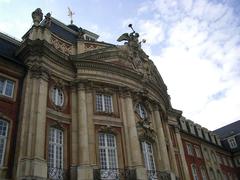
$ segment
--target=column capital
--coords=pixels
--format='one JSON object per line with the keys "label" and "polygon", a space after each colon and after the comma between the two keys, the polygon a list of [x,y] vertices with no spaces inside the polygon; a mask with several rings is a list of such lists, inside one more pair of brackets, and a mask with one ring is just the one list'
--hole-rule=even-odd
{"label": "column capital", "polygon": [[40,79],[40,78],[46,81],[48,81],[50,77],[50,71],[45,67],[44,66],[35,64],[35,65],[30,66],[29,69],[29,70],[31,74],[30,74],[31,76],[29,77],[34,78]]}

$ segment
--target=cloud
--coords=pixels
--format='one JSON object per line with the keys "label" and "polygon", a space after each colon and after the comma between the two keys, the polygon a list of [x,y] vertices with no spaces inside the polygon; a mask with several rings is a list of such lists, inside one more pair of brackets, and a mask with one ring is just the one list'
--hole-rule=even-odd
{"label": "cloud", "polygon": [[[147,51],[155,62],[169,90],[173,107],[183,110],[183,114],[188,118],[212,130],[216,128],[240,119],[239,109],[240,105],[240,100],[239,95],[235,92],[239,92],[240,88],[238,84],[240,84],[240,46],[239,23],[238,16],[234,14],[234,7],[224,1],[196,0],[154,0],[140,5],[138,13],[138,21],[141,22],[141,32],[150,32],[145,37],[148,43]],[[146,13],[151,14],[150,17],[145,18]],[[157,44],[158,50],[155,49]]]}

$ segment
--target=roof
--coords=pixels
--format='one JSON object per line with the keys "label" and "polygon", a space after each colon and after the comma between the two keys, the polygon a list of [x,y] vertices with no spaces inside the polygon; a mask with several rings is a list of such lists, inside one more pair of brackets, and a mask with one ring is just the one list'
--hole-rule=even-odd
{"label": "roof", "polygon": [[219,135],[221,139],[226,138],[226,137],[235,135],[239,133],[240,133],[240,120],[239,120],[235,122],[227,125],[218,129],[214,130],[215,133]]}
{"label": "roof", "polygon": [[15,52],[18,47],[19,47],[20,43],[20,42],[13,38],[7,35],[0,32],[0,56],[7,58],[14,61],[18,61],[15,56]]}

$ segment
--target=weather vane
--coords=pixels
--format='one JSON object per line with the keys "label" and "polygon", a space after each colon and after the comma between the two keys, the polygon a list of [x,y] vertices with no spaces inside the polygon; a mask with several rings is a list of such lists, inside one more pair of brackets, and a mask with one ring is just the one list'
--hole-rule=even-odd
{"label": "weather vane", "polygon": [[75,15],[75,14],[68,6],[68,16],[70,17],[71,21],[70,21],[72,25],[73,23],[73,15]]}

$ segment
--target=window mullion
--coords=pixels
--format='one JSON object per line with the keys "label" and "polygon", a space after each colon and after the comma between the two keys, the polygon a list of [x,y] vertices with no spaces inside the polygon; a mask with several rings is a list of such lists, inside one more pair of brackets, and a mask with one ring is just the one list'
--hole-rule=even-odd
{"label": "window mullion", "polygon": [[108,153],[109,149],[107,143],[107,134],[104,134],[105,148],[104,146],[105,151],[106,155],[105,153],[106,157],[106,161],[107,169],[109,169],[110,168],[109,163],[110,165],[109,160],[109,151]]}

